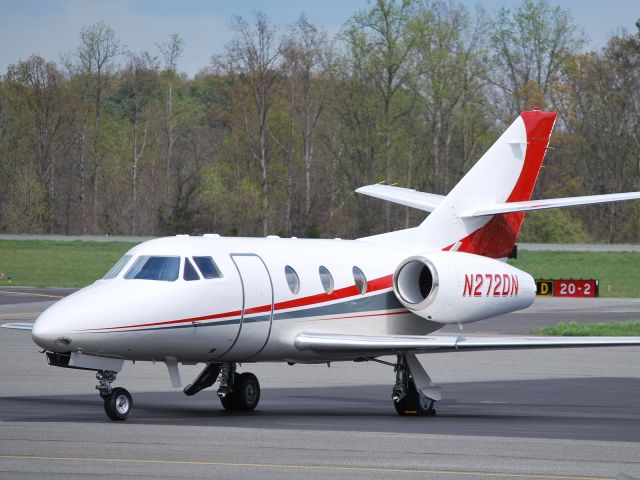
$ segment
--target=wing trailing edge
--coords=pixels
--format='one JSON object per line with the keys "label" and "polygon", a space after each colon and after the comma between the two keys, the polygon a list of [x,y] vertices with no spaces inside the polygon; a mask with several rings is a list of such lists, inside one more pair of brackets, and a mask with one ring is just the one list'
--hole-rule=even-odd
{"label": "wing trailing edge", "polygon": [[640,346],[640,337],[621,337],[575,336],[571,337],[531,336],[443,336],[439,335],[431,336],[370,336],[317,333],[299,333],[295,339],[295,345],[300,350],[308,350],[322,352],[347,352],[360,351],[369,353],[382,352],[411,351],[411,352],[495,350],[585,347],[627,346]]}

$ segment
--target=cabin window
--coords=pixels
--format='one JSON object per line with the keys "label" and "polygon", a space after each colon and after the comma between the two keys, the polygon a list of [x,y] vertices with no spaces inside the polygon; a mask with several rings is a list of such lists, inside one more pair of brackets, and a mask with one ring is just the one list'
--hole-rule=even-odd
{"label": "cabin window", "polygon": [[185,258],[185,261],[183,273],[183,279],[186,281],[190,281],[199,280],[200,278],[195,268],[191,262],[188,258]]}
{"label": "cabin window", "polygon": [[353,269],[353,273],[355,284],[360,294],[366,293],[367,289],[367,280],[364,274],[361,269],[354,265]]}
{"label": "cabin window", "polygon": [[300,282],[299,277],[295,270],[291,266],[287,265],[285,268],[285,274],[288,285],[290,289],[293,294],[298,294],[300,287]]}
{"label": "cabin window", "polygon": [[176,256],[139,256],[124,277],[127,279],[140,279],[166,281],[174,281],[179,277],[180,257]]}
{"label": "cabin window", "polygon": [[116,277],[122,270],[126,265],[132,257],[131,255],[125,255],[111,268],[103,278],[104,279],[112,279]]}
{"label": "cabin window", "polygon": [[202,274],[205,279],[222,278],[222,274],[215,263],[211,257],[205,256],[194,256],[193,259]]}
{"label": "cabin window", "polygon": [[333,293],[334,289],[334,281],[332,276],[328,269],[323,266],[319,266],[319,272],[320,278],[324,289],[327,294]]}

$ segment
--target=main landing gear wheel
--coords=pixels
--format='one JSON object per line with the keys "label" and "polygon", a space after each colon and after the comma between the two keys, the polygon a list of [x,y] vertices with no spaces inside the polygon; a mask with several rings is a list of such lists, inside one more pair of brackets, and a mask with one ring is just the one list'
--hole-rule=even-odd
{"label": "main landing gear wheel", "polygon": [[103,396],[105,412],[110,419],[118,421],[126,420],[131,412],[133,404],[131,395],[126,389],[119,387],[112,390],[110,394]]}
{"label": "main landing gear wheel", "polygon": [[398,414],[402,416],[412,415],[425,416],[432,416],[436,414],[434,407],[433,409],[434,400],[427,397],[418,391],[415,387],[413,380],[410,379],[406,395],[403,399],[397,402],[394,402],[394,406]]}
{"label": "main landing gear wheel", "polygon": [[259,402],[260,396],[260,385],[256,376],[249,372],[245,372],[235,376],[233,383],[232,392],[220,398],[222,406],[227,410],[232,411],[249,411],[255,409]]}
{"label": "main landing gear wheel", "polygon": [[[419,385],[425,385],[425,388],[434,388],[431,380],[414,355],[404,354],[397,356],[397,362],[394,366],[396,374],[396,381],[392,393],[392,398],[396,412],[400,415],[433,416],[436,412],[433,407],[434,403],[434,399],[428,397],[421,391],[416,388],[416,378]],[[437,393],[439,398],[439,390],[432,390]],[[413,367],[414,371],[410,371]]]}

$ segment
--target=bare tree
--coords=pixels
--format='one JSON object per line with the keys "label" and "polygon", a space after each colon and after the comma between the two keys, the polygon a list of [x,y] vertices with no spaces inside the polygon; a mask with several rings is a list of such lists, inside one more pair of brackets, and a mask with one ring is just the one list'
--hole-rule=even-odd
{"label": "bare tree", "polygon": [[167,85],[167,91],[166,112],[164,125],[166,138],[165,157],[166,181],[166,201],[169,201],[170,187],[171,182],[169,182],[174,145],[175,145],[174,125],[175,123],[173,101],[173,84],[176,76],[177,62],[184,49],[184,41],[177,33],[173,33],[168,40],[157,45],[160,51],[164,61],[164,69],[168,80]]}
{"label": "bare tree", "polygon": [[122,95],[125,99],[126,106],[125,110],[131,124],[132,133],[131,190],[131,231],[133,235],[137,234],[138,228],[138,177],[139,163],[147,144],[149,118],[150,113],[146,111],[147,107],[153,99],[156,88],[158,65],[156,60],[147,51],[139,54],[129,52],[127,67],[123,73],[123,78],[121,84]]}
{"label": "bare tree", "polygon": [[[269,149],[267,138],[268,115],[274,101],[275,91],[283,77],[278,65],[281,57],[281,49],[276,30],[269,26],[265,13],[254,12],[254,23],[250,24],[241,17],[235,17],[232,26],[236,36],[226,47],[226,56],[214,58],[214,62],[227,75],[246,85],[255,110],[251,112],[245,111],[247,128],[246,132],[247,142],[253,157],[260,165],[263,215],[263,235],[269,234],[269,186],[268,177]],[[248,126],[250,112],[255,117],[257,134]]]}
{"label": "bare tree", "polygon": [[62,87],[64,79],[63,75],[53,62],[46,62],[41,56],[33,56],[9,68],[7,79],[9,86],[13,89],[15,94],[12,102],[17,115],[21,115],[23,106],[29,112],[30,122],[35,133],[31,138],[34,145],[36,154],[35,165],[37,174],[47,190],[48,215],[48,229],[52,234],[55,223],[56,174],[55,155],[55,141],[63,121],[65,109]]}
{"label": "bare tree", "polygon": [[288,76],[290,115],[297,121],[302,147],[302,155],[304,168],[305,198],[303,212],[305,225],[308,229],[311,221],[312,205],[312,171],[314,164],[316,149],[316,132],[319,119],[325,107],[326,100],[330,90],[330,83],[329,78],[331,67],[330,46],[327,39],[326,33],[319,30],[309,22],[303,14],[292,27],[291,31],[283,46],[283,52],[285,61],[284,68]]}
{"label": "bare tree", "polygon": [[[93,168],[92,175],[93,192],[91,200],[92,206],[92,228],[95,233],[98,229],[98,191],[101,157],[100,145],[101,133],[100,119],[103,96],[107,83],[113,75],[116,66],[115,59],[122,53],[122,49],[114,31],[105,23],[101,21],[84,28],[80,32],[81,43],[77,53],[78,63],[75,67],[76,73],[82,76],[86,79],[84,97],[93,96],[94,128],[92,150]],[[85,149],[88,113],[83,122],[81,141],[80,169],[81,185],[80,199],[82,206],[82,215],[83,233],[86,233],[85,214],[85,202],[86,162]]]}

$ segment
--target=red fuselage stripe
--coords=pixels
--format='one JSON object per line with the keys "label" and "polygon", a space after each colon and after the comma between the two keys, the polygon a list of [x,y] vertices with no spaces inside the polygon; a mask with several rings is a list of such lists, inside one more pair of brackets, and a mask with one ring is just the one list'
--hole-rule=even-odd
{"label": "red fuselage stripe", "polygon": [[[359,296],[360,293],[355,285],[335,290],[331,294],[323,293],[309,296],[298,299],[295,299],[274,304],[274,311],[279,311],[301,307],[311,306],[317,304]],[[130,328],[153,327],[201,321],[238,317],[243,313],[239,310],[202,316],[157,322],[91,329],[83,331],[103,331],[116,330]],[[375,292],[392,287],[392,274],[387,276],[372,280],[367,283],[367,292]],[[271,304],[254,307],[245,309],[245,315],[260,313],[271,312]]]}

